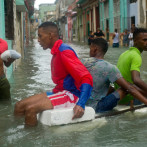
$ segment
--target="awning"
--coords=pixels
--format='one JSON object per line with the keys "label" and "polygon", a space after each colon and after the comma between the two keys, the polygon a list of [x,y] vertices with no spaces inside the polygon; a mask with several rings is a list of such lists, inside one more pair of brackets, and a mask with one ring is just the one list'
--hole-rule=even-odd
{"label": "awning", "polygon": [[27,10],[25,5],[24,0],[16,0],[16,10],[20,12],[26,12]]}

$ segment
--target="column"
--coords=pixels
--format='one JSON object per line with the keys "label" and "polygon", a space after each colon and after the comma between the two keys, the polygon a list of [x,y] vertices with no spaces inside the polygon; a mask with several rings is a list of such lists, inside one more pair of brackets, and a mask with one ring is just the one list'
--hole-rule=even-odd
{"label": "column", "polygon": [[124,7],[125,5],[124,12],[125,22],[124,26],[125,24],[125,28],[128,28],[128,4],[127,0],[124,0]]}
{"label": "column", "polygon": [[0,0],[0,38],[6,39],[5,38],[5,16],[4,13],[5,15],[4,10],[4,0]]}
{"label": "column", "polygon": [[127,20],[128,22],[127,17],[128,17],[127,10],[127,0],[122,1],[120,0],[120,12],[121,20],[120,18],[121,32],[123,32],[125,28],[126,30],[127,28]]}
{"label": "column", "polygon": [[91,20],[91,10],[90,8],[89,15],[89,21],[90,29],[92,32]]}
{"label": "column", "polygon": [[96,17],[95,10],[95,6],[93,6],[93,16],[94,22],[93,20],[94,26],[94,32],[96,32],[96,28],[97,30],[96,25]]}
{"label": "column", "polygon": [[104,26],[105,23],[104,20],[105,15],[103,14],[105,14],[104,9],[104,3],[102,3],[102,28],[101,28],[104,32],[105,28],[105,24]]}
{"label": "column", "polygon": [[114,32],[114,22],[113,9],[113,0],[109,0],[109,29],[110,33]]}

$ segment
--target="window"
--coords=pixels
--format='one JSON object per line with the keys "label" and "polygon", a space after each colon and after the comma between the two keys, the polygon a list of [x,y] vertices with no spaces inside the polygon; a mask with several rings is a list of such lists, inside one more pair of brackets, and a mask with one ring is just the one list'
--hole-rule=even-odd
{"label": "window", "polygon": [[5,30],[6,38],[12,40],[14,39],[14,24],[13,9],[13,0],[6,0],[4,1],[5,11]]}
{"label": "window", "polygon": [[135,16],[132,16],[131,19],[131,24],[135,24]]}

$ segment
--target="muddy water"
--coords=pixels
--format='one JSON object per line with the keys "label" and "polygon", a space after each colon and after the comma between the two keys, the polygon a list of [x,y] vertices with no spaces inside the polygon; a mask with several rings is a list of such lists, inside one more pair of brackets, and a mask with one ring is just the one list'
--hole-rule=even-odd
{"label": "muddy water", "polygon": [[[0,147],[59,147],[95,147],[99,146],[112,147],[136,147],[140,146],[142,147],[146,147],[147,125],[147,113],[141,113],[135,114],[131,113],[127,113],[117,116],[106,118],[99,119],[92,122],[89,122],[77,124],[62,126],[49,127],[39,123],[37,127],[29,128],[25,127],[23,118],[14,118],[13,115],[14,104],[18,101],[24,98],[37,93],[43,92],[47,90],[51,90],[54,85],[51,79],[50,66],[51,56],[49,50],[44,51],[38,44],[36,40],[35,40],[33,45],[25,50],[25,57],[22,61],[21,65],[15,71],[12,78],[10,79],[11,83],[12,102],[0,102]],[[106,56],[106,60],[110,61],[111,63],[116,64],[118,58],[121,53],[128,48],[122,48],[114,49],[110,47],[108,52]],[[79,57],[88,57],[89,53],[89,49],[87,45],[75,44],[69,44],[74,48],[77,53]],[[142,78],[147,82],[147,53],[143,53],[143,64],[141,74]]]}

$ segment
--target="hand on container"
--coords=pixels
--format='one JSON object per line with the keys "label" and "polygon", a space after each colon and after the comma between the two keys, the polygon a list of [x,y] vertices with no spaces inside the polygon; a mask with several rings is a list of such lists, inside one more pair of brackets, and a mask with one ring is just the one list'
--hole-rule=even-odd
{"label": "hand on container", "polygon": [[74,114],[72,118],[72,120],[76,118],[81,118],[83,116],[84,112],[84,110],[81,106],[77,105],[73,108]]}

